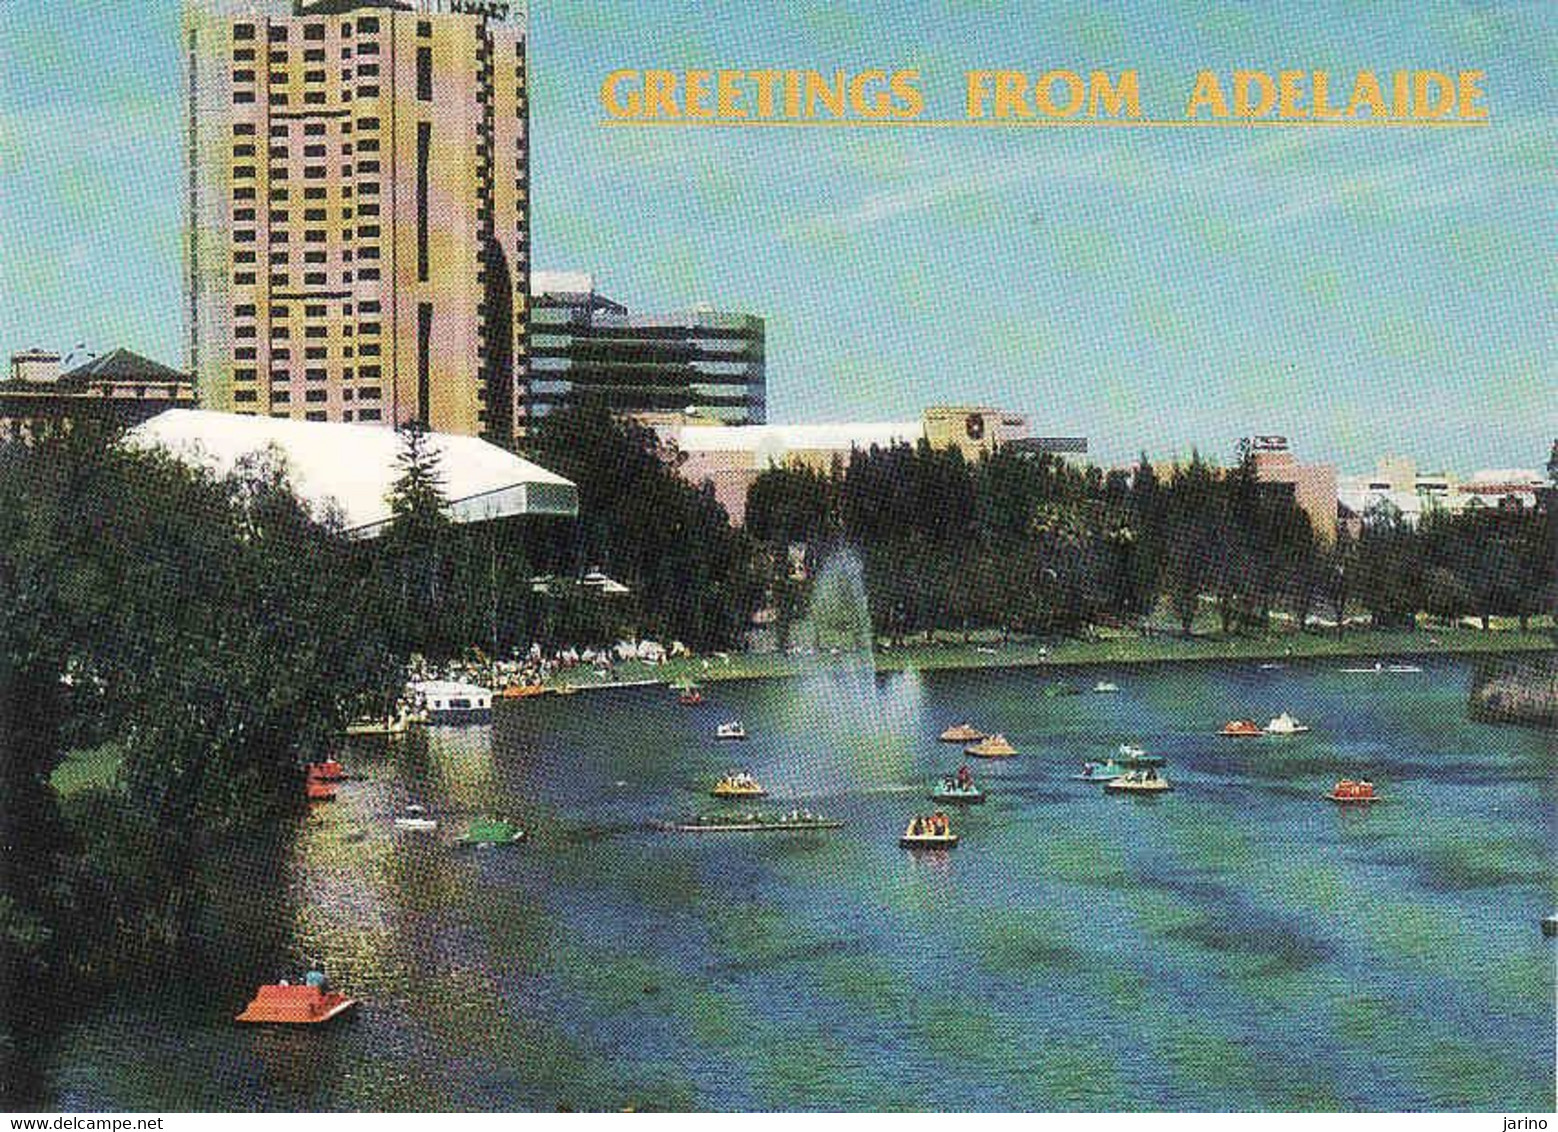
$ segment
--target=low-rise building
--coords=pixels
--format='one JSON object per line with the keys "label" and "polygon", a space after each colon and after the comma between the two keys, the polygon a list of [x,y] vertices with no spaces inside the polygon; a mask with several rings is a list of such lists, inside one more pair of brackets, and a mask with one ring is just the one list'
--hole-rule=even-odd
{"label": "low-rise building", "polygon": [[[318,520],[334,516],[352,538],[372,538],[382,534],[393,518],[389,498],[401,474],[402,437],[394,430],[360,423],[316,422],[202,410],[166,411],[128,431],[123,443],[142,450],[159,449],[189,464],[227,475],[255,454],[273,453],[283,462],[293,489]],[[437,454],[449,518],[458,524],[522,516],[578,516],[578,490],[571,481],[478,437],[428,432],[427,451]]]}
{"label": "low-rise building", "polygon": [[1289,493],[1297,507],[1307,515],[1317,536],[1328,542],[1335,540],[1338,515],[1338,480],[1334,464],[1301,464],[1292,453],[1286,437],[1269,435],[1250,437],[1248,444],[1257,482]]}
{"label": "low-rise building", "polygon": [[1477,471],[1465,480],[1453,471],[1421,472],[1411,458],[1391,455],[1379,460],[1373,474],[1347,475],[1338,478],[1338,504],[1342,521],[1355,531],[1376,516],[1391,515],[1412,526],[1434,513],[1457,513],[1468,508],[1486,507],[1527,509],[1535,507],[1547,481],[1539,471],[1524,469],[1489,469]]}
{"label": "low-rise building", "polygon": [[64,372],[60,354],[35,348],[11,356],[10,379],[0,383],[0,440],[26,440],[67,430],[75,424],[87,421],[129,427],[172,408],[192,408],[196,400],[190,376],[120,347]]}
{"label": "low-rise building", "polygon": [[1032,438],[1026,417],[999,409],[982,406],[937,406],[926,409],[919,420],[776,425],[723,426],[702,416],[666,415],[650,421],[662,440],[674,450],[677,469],[689,483],[712,485],[717,499],[736,524],[743,522],[748,489],[765,470],[787,467],[827,471],[837,462],[847,462],[852,452],[927,441],[937,449],[959,448],[970,461],[1007,444],[1058,453],[1087,450],[1085,438]]}

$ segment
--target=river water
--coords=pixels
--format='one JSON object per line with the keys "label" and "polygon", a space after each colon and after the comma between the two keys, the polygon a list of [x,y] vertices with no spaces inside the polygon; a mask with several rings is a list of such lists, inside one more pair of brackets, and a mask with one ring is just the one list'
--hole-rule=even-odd
{"label": "river water", "polygon": [[[1555,948],[1538,924],[1554,908],[1555,754],[1549,735],[1466,720],[1467,666],[1428,659],[1421,674],[1343,674],[1336,660],[1265,672],[1248,663],[1068,671],[1079,686],[1110,678],[1121,692],[1050,699],[1036,670],[873,675],[841,670],[798,680],[711,684],[704,707],[681,708],[663,687],[501,703],[492,727],[430,730],[395,742],[351,743],[342,755],[356,778],[304,822],[285,868],[234,866],[215,913],[234,943],[231,982],[126,995],[70,1027],[50,1073],[55,1103],[69,1109],[913,1108],[1032,1109],[1551,1109],[1554,1099]],[[1007,734],[1022,755],[973,767],[990,800],[956,820],[963,844],[948,854],[914,856],[895,843],[934,775],[956,768],[959,753],[933,736],[963,719]],[[806,806],[846,821],[844,829],[811,835],[659,833],[647,823],[716,807],[704,792],[736,765],[756,773],[777,807]],[[364,999],[358,1016],[319,1031],[237,1027],[231,1021],[254,983],[297,973],[310,956],[324,961],[336,986]],[[1126,740],[1166,755],[1175,793],[1155,800],[1113,797],[1068,775]],[[506,812],[532,829],[532,842],[507,850],[461,851],[451,842],[473,815]],[[1315,727],[1306,737],[1230,740],[1212,734],[1230,716],[1265,719],[1286,709]],[[1338,777],[1368,774],[1388,801],[1364,813],[1319,798]],[[424,802],[442,823],[435,835],[394,831],[391,814],[409,798]],[[717,744],[715,725],[735,717],[753,739]]]}

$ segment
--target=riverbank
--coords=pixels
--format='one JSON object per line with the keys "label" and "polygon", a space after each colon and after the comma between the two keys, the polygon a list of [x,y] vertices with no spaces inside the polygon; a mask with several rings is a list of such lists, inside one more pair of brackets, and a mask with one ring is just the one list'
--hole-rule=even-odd
{"label": "riverbank", "polygon": [[1486,722],[1507,723],[1540,728],[1558,726],[1558,655],[1491,659],[1482,666],[1477,675],[1470,699],[1470,710],[1473,718]]}
{"label": "riverbank", "polygon": [[[878,672],[1038,667],[1048,668],[1228,661],[1277,662],[1331,658],[1385,658],[1454,655],[1530,654],[1558,649],[1551,629],[1454,629],[1405,631],[1351,629],[1343,637],[1295,632],[1254,636],[1203,634],[1188,639],[1167,634],[1106,636],[1092,641],[1063,641],[1059,643],[940,640],[897,647],[879,644],[873,660]],[[618,664],[609,679],[582,668],[557,673],[546,682],[550,688],[569,687],[583,691],[611,684],[652,679],[670,684],[792,677],[816,670],[818,657],[771,654],[718,654],[711,657],[678,658],[659,665],[629,662]]]}

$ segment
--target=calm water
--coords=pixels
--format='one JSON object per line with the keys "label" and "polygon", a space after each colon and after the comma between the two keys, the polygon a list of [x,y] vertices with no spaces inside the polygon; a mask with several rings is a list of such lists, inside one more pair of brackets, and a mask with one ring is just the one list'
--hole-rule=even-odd
{"label": "calm water", "polygon": [[[224,922],[239,926],[232,984],[113,1003],[66,1034],[54,1074],[57,1104],[76,1109],[714,1108],[1551,1109],[1554,1099],[1554,944],[1538,928],[1554,904],[1555,754],[1546,735],[1466,721],[1467,668],[1430,660],[1421,675],[1341,675],[1337,662],[1260,673],[1252,664],[1073,672],[1079,685],[1110,677],[1122,693],[1047,700],[1035,671],[817,678],[710,686],[705,707],[679,708],[664,688],[503,703],[496,725],[347,748],[349,768],[364,775],[309,818],[284,874],[236,865]],[[973,764],[991,799],[957,821],[964,843],[949,855],[913,856],[895,843],[931,778],[959,761],[934,733],[961,719],[1004,731],[1023,753],[1009,762]],[[738,763],[754,771],[782,805],[803,804],[846,820],[845,829],[818,835],[676,835],[645,831],[645,822],[713,806],[702,791]],[[323,956],[337,985],[366,1000],[356,1019],[317,1033],[234,1027],[248,984],[295,972],[306,956]],[[1067,776],[1126,739],[1166,754],[1176,793],[1157,799],[1116,798]],[[523,818],[535,840],[510,851],[464,852],[448,844],[472,815],[494,809]],[[1229,716],[1267,718],[1286,709],[1316,727],[1308,737],[1238,741],[1210,735]],[[1392,800],[1369,812],[1343,811],[1318,797],[1339,777],[1367,773]],[[436,836],[393,832],[391,812],[414,796],[443,819]],[[718,745],[712,731],[725,718],[741,718],[753,741]]]}

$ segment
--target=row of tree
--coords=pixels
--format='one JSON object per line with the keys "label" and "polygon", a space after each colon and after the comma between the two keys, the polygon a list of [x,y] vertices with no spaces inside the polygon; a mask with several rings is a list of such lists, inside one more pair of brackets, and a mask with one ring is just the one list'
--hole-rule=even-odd
{"label": "row of tree", "polygon": [[[1260,482],[1248,451],[1228,470],[1213,467],[1197,456],[1162,477],[1144,456],[1133,470],[1105,472],[1002,449],[971,464],[955,449],[935,450],[923,444],[857,452],[828,470],[777,467],[758,477],[748,496],[747,531],[771,549],[801,543],[813,559],[841,542],[855,547],[865,559],[873,620],[879,633],[894,639],[942,629],[1074,636],[1108,624],[1151,630],[1164,615],[1187,636],[1209,607],[1223,632],[1266,628],[1279,611],[1301,625],[1326,614],[1340,628],[1351,611],[1367,610],[1376,626],[1410,625],[1421,610],[1443,617],[1511,615],[1525,619],[1554,603],[1555,517],[1547,509],[1487,509],[1431,514],[1416,528],[1390,512],[1370,514],[1356,531],[1343,527],[1334,540],[1319,535],[1288,489]],[[772,580],[782,628],[800,614],[806,584],[778,576]]]}

